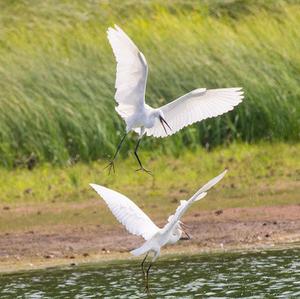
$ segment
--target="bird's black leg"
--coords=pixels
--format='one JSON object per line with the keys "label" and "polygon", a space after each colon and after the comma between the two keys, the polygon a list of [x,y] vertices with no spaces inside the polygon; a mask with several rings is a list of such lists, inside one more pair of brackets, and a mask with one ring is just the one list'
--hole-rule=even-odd
{"label": "bird's black leg", "polygon": [[143,279],[145,286],[146,289],[146,285],[145,283],[146,279],[145,281],[146,277],[146,273],[144,269],[144,264],[147,258],[149,253],[147,253],[141,264],[141,266],[143,274]]}
{"label": "bird's black leg", "polygon": [[136,159],[137,159],[140,166],[140,168],[135,171],[142,171],[140,170],[144,171],[149,174],[152,175],[150,171],[146,170],[143,166],[141,162],[137,152],[140,144],[141,139],[139,139],[137,143],[135,148],[134,153],[136,157]]}
{"label": "bird's black leg", "polygon": [[151,262],[147,270],[146,275],[146,285],[145,290],[149,295],[149,273],[151,266],[152,268],[152,264]]}
{"label": "bird's black leg", "polygon": [[117,149],[113,157],[113,158],[105,168],[105,169],[108,168],[109,170],[109,175],[111,171],[112,169],[114,173],[115,172],[114,161],[116,158],[118,154],[118,152],[119,152],[123,142],[125,139],[127,135],[127,133],[125,133],[118,145],[117,148]]}

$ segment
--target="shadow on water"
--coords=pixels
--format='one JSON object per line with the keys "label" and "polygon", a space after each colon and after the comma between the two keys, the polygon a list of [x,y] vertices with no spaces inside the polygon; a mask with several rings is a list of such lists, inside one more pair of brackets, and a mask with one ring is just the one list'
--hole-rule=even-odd
{"label": "shadow on water", "polygon": [[[278,298],[300,298],[300,248],[271,251],[264,251],[256,253],[229,253],[205,255],[180,256],[157,262],[152,270],[150,278],[151,298],[214,298],[260,298],[267,295]],[[148,297],[143,292],[143,284],[139,262],[135,261],[118,264],[84,266],[64,269],[51,269],[4,275],[0,276],[0,298],[137,298]]]}

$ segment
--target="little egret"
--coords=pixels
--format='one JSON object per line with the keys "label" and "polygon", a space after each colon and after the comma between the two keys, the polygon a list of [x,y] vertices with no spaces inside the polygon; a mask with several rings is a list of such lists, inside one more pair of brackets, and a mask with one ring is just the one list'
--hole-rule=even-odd
{"label": "little egret", "polygon": [[[149,271],[153,262],[157,259],[160,254],[161,247],[167,244],[175,244],[181,237],[183,232],[189,237],[184,228],[183,224],[180,220],[184,213],[192,203],[201,199],[206,196],[208,190],[212,188],[216,184],[225,176],[227,169],[219,175],[211,180],[197,191],[188,201],[184,200],[180,200],[180,205],[178,206],[174,215],[169,216],[167,224],[162,228],[160,228],[154,224],[151,220],[137,205],[124,195],[105,187],[94,184],[89,184],[104,200],[113,214],[121,224],[123,224],[129,232],[135,235],[142,236],[146,241],[142,246],[131,251],[132,255],[139,256],[145,254],[146,255],[141,264],[145,286],[145,290],[149,290],[148,280],[149,276]],[[146,271],[145,272],[144,264],[149,253],[153,253],[153,257]]]}
{"label": "little egret", "polygon": [[115,99],[117,103],[116,112],[125,120],[126,126],[126,132],[123,136],[112,159],[108,165],[109,171],[114,170],[114,162],[125,138],[130,131],[134,131],[139,134],[138,141],[135,148],[134,153],[140,167],[138,170],[142,170],[151,173],[144,168],[138,155],[138,149],[143,135],[158,137],[165,137],[173,134],[185,127],[194,123],[208,118],[215,117],[231,110],[243,100],[243,93],[242,88],[225,88],[208,90],[205,88],[198,88],[161,107],[156,109],[151,107],[145,103],[145,94],[148,69],[146,59],[126,33],[121,29],[116,24],[114,28],[108,28],[107,33],[108,39],[112,48],[117,64],[115,88],[116,88]]}

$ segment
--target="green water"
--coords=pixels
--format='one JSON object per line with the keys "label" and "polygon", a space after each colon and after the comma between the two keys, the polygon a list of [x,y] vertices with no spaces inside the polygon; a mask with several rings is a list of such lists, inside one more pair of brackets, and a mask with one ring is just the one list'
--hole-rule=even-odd
{"label": "green water", "polygon": [[[171,258],[167,260],[158,261],[152,270],[150,279],[151,297],[156,298],[283,298],[300,298],[300,249],[293,249],[261,252],[257,253],[240,253],[203,255],[188,257]],[[141,275],[139,263],[135,262],[124,262],[116,264],[88,266],[25,272],[26,273],[9,274],[0,276],[0,298],[136,298],[147,297],[143,292]]]}

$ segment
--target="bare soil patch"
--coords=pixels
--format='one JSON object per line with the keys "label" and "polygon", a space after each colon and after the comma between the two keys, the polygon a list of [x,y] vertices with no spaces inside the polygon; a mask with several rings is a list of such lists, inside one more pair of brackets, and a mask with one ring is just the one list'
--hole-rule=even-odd
{"label": "bare soil patch", "polygon": [[[89,224],[85,226],[75,223],[63,225],[59,224],[47,227],[39,225],[31,230],[1,231],[0,236],[0,271],[9,271],[62,264],[72,264],[125,257],[129,258],[128,251],[140,245],[143,240],[126,232],[124,228],[116,222],[114,225]],[[192,240],[180,241],[177,245],[167,247],[164,252],[200,252],[214,250],[222,250],[238,248],[253,248],[259,246],[270,246],[296,242],[300,242],[300,205],[251,208],[237,208],[189,213],[183,220],[189,227],[189,232],[192,236]],[[162,226],[163,222],[157,221]],[[23,212],[20,207],[19,213]],[[41,206],[36,208],[40,210]]]}

